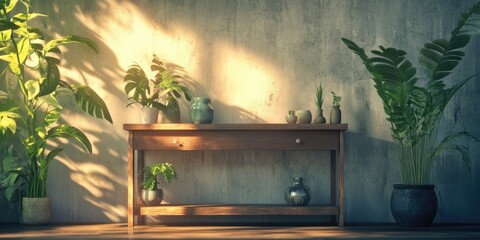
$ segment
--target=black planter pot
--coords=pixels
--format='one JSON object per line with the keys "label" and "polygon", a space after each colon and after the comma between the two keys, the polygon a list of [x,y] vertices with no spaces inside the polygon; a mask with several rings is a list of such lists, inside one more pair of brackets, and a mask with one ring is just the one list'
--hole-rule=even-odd
{"label": "black planter pot", "polygon": [[395,220],[400,226],[409,227],[425,227],[431,225],[437,213],[437,198],[434,189],[434,185],[414,185],[394,184],[394,189],[391,196],[390,206],[392,214]]}

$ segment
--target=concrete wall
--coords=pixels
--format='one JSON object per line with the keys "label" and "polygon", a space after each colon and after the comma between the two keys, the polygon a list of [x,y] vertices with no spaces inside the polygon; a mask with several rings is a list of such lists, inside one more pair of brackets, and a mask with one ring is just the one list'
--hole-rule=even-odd
{"label": "concrete wall", "polygon": [[[64,78],[86,84],[98,90],[107,103],[114,118],[113,126],[70,110],[66,120],[85,130],[94,145],[94,155],[83,153],[77,146],[67,145],[65,153],[51,165],[48,192],[53,202],[53,221],[58,222],[113,222],[126,221],[126,182],[127,134],[122,129],[122,124],[140,122],[139,107],[125,108],[127,101],[123,91],[123,75],[128,65],[135,61],[147,68],[153,54],[184,69],[189,77],[188,84],[197,96],[207,96],[213,99],[216,123],[283,123],[288,109],[316,109],[313,99],[317,83],[322,83],[326,92],[324,112],[328,119],[331,103],[330,90],[341,96],[342,121],[350,125],[346,138],[345,187],[346,222],[393,222],[388,206],[393,184],[401,182],[395,150],[380,100],[366,71],[358,58],[343,45],[339,38],[346,37],[369,49],[380,45],[397,47],[406,50],[411,61],[417,64],[418,52],[425,42],[438,38],[448,38],[461,13],[476,2],[469,0],[398,0],[236,1],[230,0],[166,1],[78,0],[74,1],[33,1],[36,10],[50,16],[46,25],[51,35],[77,34],[92,38],[100,46],[100,54],[96,55],[79,47],[65,48]],[[320,152],[245,152],[236,153],[224,152],[196,152],[183,155],[172,153],[161,155],[153,152],[146,154],[150,160],[171,161],[177,168],[180,179],[165,187],[167,203],[283,203],[282,194],[294,175],[304,176],[313,193],[312,203],[322,203],[328,199],[328,155]],[[468,143],[472,150],[472,173],[466,171],[457,155],[445,154],[436,161],[431,180],[436,186],[440,208],[435,222],[480,223],[480,185],[480,146]],[[480,82],[474,79],[450,103],[444,115],[442,133],[466,129],[480,137],[478,121]],[[475,38],[466,50],[467,56],[452,78],[461,78],[480,72],[479,39]],[[182,121],[189,122],[187,102],[182,104]]]}

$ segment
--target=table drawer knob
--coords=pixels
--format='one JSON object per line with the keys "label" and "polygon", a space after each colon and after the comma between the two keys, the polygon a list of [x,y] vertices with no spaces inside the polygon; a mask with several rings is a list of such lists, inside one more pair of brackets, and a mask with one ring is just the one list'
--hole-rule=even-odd
{"label": "table drawer knob", "polygon": [[175,137],[173,140],[172,138],[172,143],[178,146],[179,147],[183,147],[183,144],[179,142]]}
{"label": "table drawer knob", "polygon": [[294,141],[298,144],[299,144],[303,141],[302,140],[298,138]]}

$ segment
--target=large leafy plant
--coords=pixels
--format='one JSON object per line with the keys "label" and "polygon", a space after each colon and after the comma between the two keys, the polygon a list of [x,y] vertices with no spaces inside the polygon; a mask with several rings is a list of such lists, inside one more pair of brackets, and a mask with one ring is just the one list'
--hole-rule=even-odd
{"label": "large leafy plant", "polygon": [[[15,192],[21,193],[23,184],[27,189],[22,195],[26,197],[46,197],[46,184],[49,164],[62,150],[62,148],[49,146],[49,141],[56,138],[67,138],[75,140],[83,146],[88,152],[92,153],[92,146],[86,135],[80,129],[65,123],[60,123],[63,107],[58,99],[60,95],[72,95],[81,109],[92,116],[112,122],[111,116],[104,101],[99,97],[95,91],[87,86],[69,83],[61,78],[59,68],[61,53],[60,46],[75,44],[83,45],[98,53],[96,45],[89,39],[73,35],[61,37],[46,42],[40,29],[30,25],[31,20],[46,16],[42,14],[32,12],[29,0],[0,0],[0,60],[4,61],[3,68],[2,90],[0,90],[0,137],[2,141],[0,148],[9,150],[2,155],[3,171],[8,171],[8,176],[2,181],[7,199],[11,199]],[[19,155],[9,146],[16,138],[22,147],[18,151]]]}
{"label": "large leafy plant", "polygon": [[153,73],[155,73],[154,79],[149,79],[141,66],[135,63],[129,66],[124,77],[125,87],[125,92],[129,97],[130,102],[127,107],[138,102],[143,107],[155,107],[162,111],[167,111],[167,101],[180,98],[184,96],[187,101],[192,100],[192,92],[177,80],[181,77],[173,70],[168,68],[167,65],[154,55],[150,68]]}
{"label": "large leafy plant", "polygon": [[420,63],[427,70],[425,75],[427,79],[425,86],[420,86],[416,69],[406,57],[406,52],[402,50],[380,46],[378,50],[371,51],[372,57],[367,56],[364,50],[351,40],[341,38],[347,47],[360,57],[373,79],[375,88],[383,103],[385,113],[390,124],[393,137],[398,144],[398,154],[401,172],[404,184],[420,185],[428,183],[431,170],[435,159],[445,150],[455,150],[459,152],[466,167],[470,170],[470,159],[469,150],[466,146],[456,143],[455,138],[464,137],[480,140],[465,131],[451,134],[438,141],[437,137],[442,113],[449,102],[454,96],[469,80],[474,79],[478,74],[453,83],[448,88],[446,80],[454,81],[458,78],[447,78],[464,58],[465,54],[462,49],[468,45],[472,34],[477,33],[480,28],[480,3],[475,5],[462,15],[456,27],[451,33],[450,39],[438,39],[425,44],[420,53]]}

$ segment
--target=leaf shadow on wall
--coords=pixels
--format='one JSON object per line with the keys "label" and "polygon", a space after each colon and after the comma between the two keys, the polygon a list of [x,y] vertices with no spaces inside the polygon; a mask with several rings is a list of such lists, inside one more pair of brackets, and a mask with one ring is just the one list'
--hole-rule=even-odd
{"label": "leaf shadow on wall", "polygon": [[101,37],[95,30],[95,26],[86,26],[78,16],[88,14],[85,10],[90,3],[92,7],[103,4],[101,1],[70,2],[50,1],[50,4],[33,2],[35,10],[51,17],[45,20],[47,40],[53,38],[48,36],[67,35],[74,34],[89,38],[97,44],[99,51],[98,55],[83,46],[77,46],[71,45],[66,48],[62,48],[63,55],[60,72],[62,79],[70,83],[77,83],[89,86],[96,91],[106,103],[114,121],[113,125],[104,120],[99,120],[89,116],[77,107],[73,98],[63,98],[62,103],[66,106],[62,120],[82,130],[89,138],[94,148],[92,155],[86,153],[84,149],[69,139],[59,139],[51,142],[51,146],[59,146],[65,149],[51,164],[47,186],[47,194],[51,197],[53,213],[52,218],[53,222],[120,222],[126,219],[126,199],[127,164],[126,160],[127,148],[126,134],[122,129],[124,110],[127,98],[123,92],[123,79],[124,71],[121,67],[116,56],[106,40]]}

